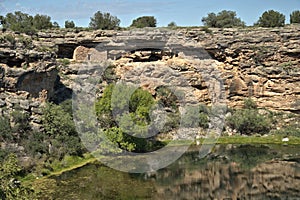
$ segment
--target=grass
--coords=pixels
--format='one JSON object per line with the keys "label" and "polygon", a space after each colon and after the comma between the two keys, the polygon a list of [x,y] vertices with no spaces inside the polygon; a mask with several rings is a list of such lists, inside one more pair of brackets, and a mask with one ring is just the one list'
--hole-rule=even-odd
{"label": "grass", "polygon": [[[300,145],[300,137],[290,136],[288,136],[289,140],[288,142],[281,142],[284,137],[283,135],[269,135],[267,136],[222,136],[218,138],[217,137],[215,141],[213,138],[206,138],[208,139],[202,138],[196,140],[200,142],[200,144],[269,144],[296,145]],[[187,140],[181,140],[173,143],[171,146],[177,146],[191,144],[191,142]],[[171,141],[163,141],[164,145]],[[196,144],[195,140],[192,144]]]}
{"label": "grass", "polygon": [[[282,142],[283,135],[270,135],[266,136],[222,136],[215,140],[209,138],[207,139],[203,138],[196,140],[200,141],[201,145],[206,144],[263,144],[286,145],[300,145],[300,137],[289,136],[289,142]],[[47,175],[40,178],[41,179],[46,179],[52,176],[58,176],[65,172],[74,170],[96,161],[98,160],[89,153],[86,153],[83,158],[81,157],[71,156],[67,156],[61,161],[54,162],[52,165],[53,171]],[[173,141],[173,142],[170,146],[176,146],[189,145],[191,144],[196,145],[196,141],[184,140]],[[34,182],[36,178],[32,175],[28,175],[21,180],[26,183],[30,183]],[[165,144],[171,141],[161,141]]]}
{"label": "grass", "polygon": [[[92,163],[96,161],[97,159],[90,154],[86,154],[84,157],[84,158],[73,156],[72,157],[68,156],[60,163],[57,163],[56,166],[53,166],[53,172],[46,176],[44,177],[46,178],[50,176],[55,176],[60,175],[65,172],[73,170],[84,166],[90,163]],[[62,163],[64,164],[61,164]]]}
{"label": "grass", "polygon": [[290,135],[288,142],[282,142],[282,140],[283,136],[277,135],[270,135],[268,136],[259,136],[261,137],[253,136],[240,136],[222,137],[218,138],[217,143],[218,144],[289,144],[293,145],[300,144],[300,138],[298,137],[291,137]]}
{"label": "grass", "polygon": [[51,164],[51,167],[54,169],[46,175],[42,177],[36,177],[32,174],[30,174],[20,179],[26,183],[34,182],[34,180],[39,179],[46,179],[52,176],[58,176],[64,173],[65,172],[80,168],[90,163],[92,163],[96,161],[98,159],[94,157],[89,153],[88,153],[83,156],[85,157],[71,156],[67,156],[61,161],[56,161]]}

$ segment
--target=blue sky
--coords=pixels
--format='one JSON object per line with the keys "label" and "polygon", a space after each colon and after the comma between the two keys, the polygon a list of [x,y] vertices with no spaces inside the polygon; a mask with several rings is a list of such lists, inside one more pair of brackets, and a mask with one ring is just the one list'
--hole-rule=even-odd
{"label": "blue sky", "polygon": [[289,23],[289,14],[295,10],[300,10],[300,0],[213,0],[133,0],[53,0],[49,1],[45,0],[0,0],[0,15],[5,15],[9,12],[20,11],[33,15],[37,14],[45,14],[51,16],[52,21],[57,21],[62,27],[65,20],[73,20],[77,26],[87,27],[91,18],[96,11],[108,12],[117,17],[121,20],[121,26],[126,27],[130,25],[132,20],[140,16],[148,15],[155,16],[158,22],[158,26],[165,26],[173,20],[178,26],[197,26],[202,25],[201,18],[211,12],[215,12],[216,13],[222,10],[229,10],[236,11],[238,16],[249,25],[253,25],[258,19],[264,11],[272,9],[280,12],[286,15],[286,23]]}

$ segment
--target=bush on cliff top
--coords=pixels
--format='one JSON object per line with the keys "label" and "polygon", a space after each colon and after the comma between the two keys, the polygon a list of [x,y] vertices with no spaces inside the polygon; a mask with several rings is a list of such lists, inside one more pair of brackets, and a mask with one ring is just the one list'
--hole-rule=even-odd
{"label": "bush on cliff top", "polygon": [[266,10],[255,24],[256,26],[267,27],[281,27],[285,25],[285,16],[277,11],[271,10],[267,11]]}
{"label": "bush on cliff top", "polygon": [[203,22],[205,26],[211,27],[222,28],[241,27],[245,26],[245,22],[244,22],[239,18],[236,17],[236,12],[232,11],[223,10],[217,14],[213,13],[209,13],[207,16],[202,18],[202,22]]}
{"label": "bush on cliff top", "polygon": [[300,24],[300,10],[296,10],[298,11],[293,11],[290,15],[290,22],[291,24],[296,23]]}

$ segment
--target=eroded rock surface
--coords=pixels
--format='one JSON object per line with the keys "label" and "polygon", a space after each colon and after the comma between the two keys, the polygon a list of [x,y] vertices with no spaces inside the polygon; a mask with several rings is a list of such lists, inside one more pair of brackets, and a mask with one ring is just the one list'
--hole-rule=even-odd
{"label": "eroded rock surface", "polygon": [[[36,36],[28,36],[8,32],[3,35],[0,46],[0,81],[1,93],[6,92],[13,94],[20,92],[28,92],[30,99],[37,98],[41,95],[49,99],[60,101],[71,97],[72,84],[76,79],[78,70],[85,67],[86,62],[96,64],[108,59],[115,67],[115,72],[123,81],[140,82],[140,86],[148,89],[154,94],[155,88],[169,80],[169,84],[180,84],[171,82],[172,77],[166,77],[164,70],[166,66],[172,73],[183,77],[190,89],[186,91],[186,96],[194,96],[196,100],[208,104],[212,103],[214,92],[223,91],[227,106],[234,107],[240,107],[246,97],[251,97],[257,102],[259,107],[273,110],[288,111],[296,113],[300,112],[299,96],[300,92],[300,65],[299,61],[300,43],[300,26],[288,26],[283,28],[211,29],[213,33],[207,33],[200,28],[187,30],[183,29],[176,30],[160,29],[143,29],[123,31],[103,31],[99,30],[91,32],[86,31],[70,32],[62,30],[53,30],[41,32]],[[209,87],[209,77],[217,77],[225,89]],[[146,66],[154,68],[151,73],[138,71]],[[5,98],[1,98],[0,105],[7,105]],[[214,68],[213,72],[209,68]]]}

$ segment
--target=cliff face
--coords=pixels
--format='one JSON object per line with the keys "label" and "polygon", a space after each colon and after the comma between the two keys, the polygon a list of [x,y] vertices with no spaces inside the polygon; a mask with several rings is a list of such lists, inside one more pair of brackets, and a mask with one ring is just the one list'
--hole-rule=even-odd
{"label": "cliff face", "polygon": [[[300,112],[300,103],[299,99],[300,87],[300,26],[291,26],[283,28],[266,29],[260,28],[232,29],[212,29],[211,34],[199,29],[185,30],[149,29],[125,31],[117,31],[71,32],[55,30],[39,33],[35,36],[29,36],[10,33],[5,33],[1,36],[0,53],[0,113],[5,114],[18,105],[33,116],[38,115],[39,111],[38,106],[47,99],[59,102],[71,97],[72,84],[79,69],[87,62],[95,63],[109,59],[115,65],[114,72],[119,78],[131,82],[138,82],[143,87],[155,93],[155,89],[168,78],[164,73],[165,67],[179,76],[183,76],[190,89],[186,90],[187,96],[193,96],[193,100],[210,104],[213,100],[214,91],[223,96],[228,106],[235,107],[241,106],[244,98],[251,97],[257,102],[259,107],[283,111]],[[224,86],[224,91],[222,88],[211,90],[208,81],[208,77],[215,77],[214,82],[219,81],[220,86]],[[149,65],[153,69],[152,73],[143,73]],[[39,123],[38,117],[32,117],[32,123]],[[181,83],[175,81],[175,85]]]}

